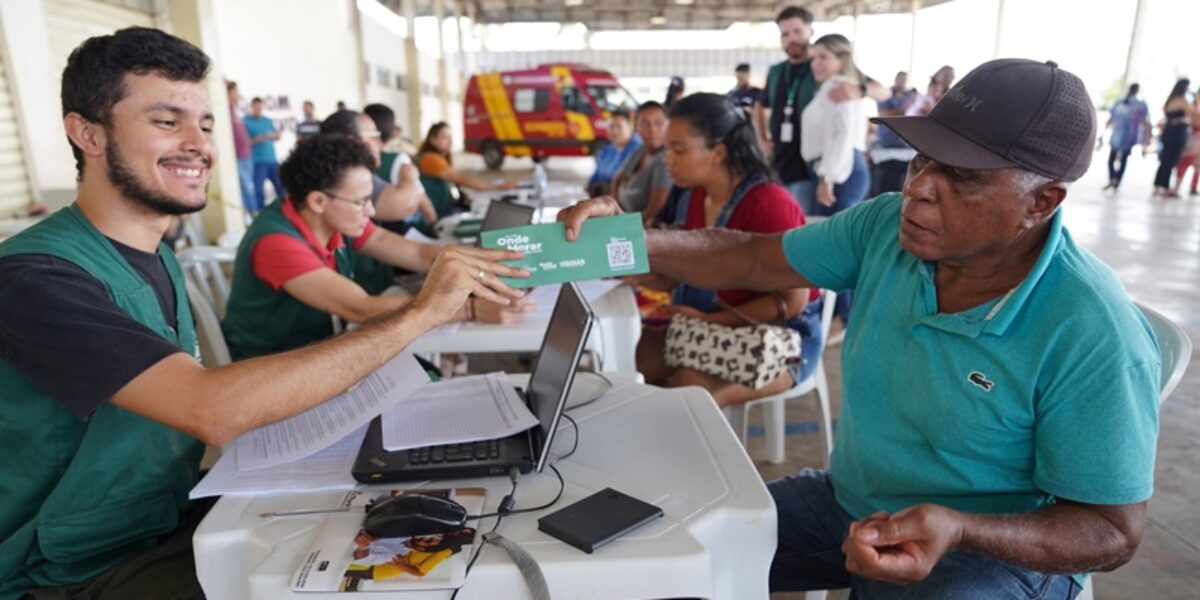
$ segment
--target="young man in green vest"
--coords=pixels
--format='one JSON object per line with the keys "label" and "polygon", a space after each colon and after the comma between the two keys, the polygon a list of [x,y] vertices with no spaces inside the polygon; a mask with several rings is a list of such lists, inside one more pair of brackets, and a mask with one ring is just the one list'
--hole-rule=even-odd
{"label": "young man in green vest", "polygon": [[[290,195],[269,205],[256,217],[241,241],[234,267],[233,283],[222,328],[234,361],[294,349],[332,336],[335,332],[331,315],[349,323],[359,323],[398,308],[411,300],[407,295],[373,295],[357,281],[354,266],[360,256],[415,272],[427,272],[441,247],[409,240],[372,224],[371,182],[374,159],[360,139],[345,135],[322,133],[300,142],[280,169]],[[492,323],[510,323],[533,308],[532,300],[523,299],[509,306],[471,298],[454,320],[476,320]]]}
{"label": "young man in green vest", "polygon": [[471,295],[503,303],[520,295],[496,278],[521,272],[494,262],[519,255],[453,247],[438,255],[422,293],[405,306],[332,341],[217,369],[204,369],[199,362],[195,333],[179,266],[160,240],[172,216],[202,210],[216,150],[212,137],[214,114],[204,84],[209,59],[195,47],[156,29],[132,28],[87,40],[71,54],[62,78],[64,126],[76,158],[80,181],[76,203],[0,245],[0,476],[0,598],[202,598],[192,567],[187,495],[196,480],[203,443],[221,445],[244,432],[307,410],[348,388],[424,332],[454,317]]}

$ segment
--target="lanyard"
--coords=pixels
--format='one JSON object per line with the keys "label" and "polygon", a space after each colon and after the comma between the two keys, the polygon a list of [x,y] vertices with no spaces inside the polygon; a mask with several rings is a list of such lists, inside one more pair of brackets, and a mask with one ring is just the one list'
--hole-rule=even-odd
{"label": "lanyard", "polygon": [[796,99],[796,95],[802,82],[806,75],[802,74],[797,74],[793,79],[790,84],[787,92],[786,103],[784,110],[785,114],[789,116],[793,113],[793,109]]}

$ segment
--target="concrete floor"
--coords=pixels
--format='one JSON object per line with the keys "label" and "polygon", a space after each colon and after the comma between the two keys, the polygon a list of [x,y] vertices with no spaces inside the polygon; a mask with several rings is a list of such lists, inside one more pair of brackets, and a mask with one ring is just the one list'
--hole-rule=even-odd
{"label": "concrete floor", "polygon": [[[1074,185],[1063,209],[1066,224],[1077,242],[1098,255],[1117,272],[1133,299],[1153,306],[1180,324],[1194,341],[1200,343],[1200,214],[1200,197],[1184,198],[1167,200],[1150,197],[1156,160],[1131,157],[1122,190],[1114,193],[1100,190],[1107,182],[1106,151],[1096,154],[1090,172]],[[1097,575],[1094,587],[1096,599],[1200,599],[1200,516],[1195,512],[1200,496],[1200,372],[1200,351],[1192,357],[1192,366],[1170,399],[1163,405],[1156,471],[1156,492],[1149,505],[1149,523],[1140,550],[1130,563],[1111,573]],[[777,466],[764,463],[759,410],[752,413],[749,451],[766,481],[808,466],[821,466],[821,438],[813,426],[819,415],[814,398],[793,401],[787,410],[790,431],[797,432],[788,438],[786,462]],[[552,159],[548,166],[553,178],[587,178],[588,161],[571,159]],[[840,362],[836,348],[825,356],[832,389],[834,419],[841,399]],[[529,160],[513,160],[504,175],[519,176],[529,172]],[[775,594],[772,600],[801,600],[804,594]],[[464,157],[464,163],[474,163],[477,157]]]}

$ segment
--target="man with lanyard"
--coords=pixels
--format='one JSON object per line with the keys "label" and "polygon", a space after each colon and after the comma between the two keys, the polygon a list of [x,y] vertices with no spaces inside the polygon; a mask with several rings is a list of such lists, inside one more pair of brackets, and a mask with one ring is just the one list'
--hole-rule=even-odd
{"label": "man with lanyard", "polygon": [[187,494],[196,482],[204,443],[219,446],[250,430],[309,410],[350,387],[430,329],[447,321],[474,295],[507,304],[519,294],[497,278],[525,273],[495,262],[520,257],[520,253],[449,247],[440,253],[420,294],[405,306],[335,339],[283,354],[207,369],[199,362],[199,347],[181,269],[161,238],[172,217],[204,209],[212,165],[217,162],[213,111],[205,87],[209,60],[198,48],[159,30],[135,27],[87,40],[72,52],[62,76],[63,121],[80,176],[76,202],[0,245],[0,456],[0,599],[201,598],[191,551],[192,531],[203,511],[192,511]]}

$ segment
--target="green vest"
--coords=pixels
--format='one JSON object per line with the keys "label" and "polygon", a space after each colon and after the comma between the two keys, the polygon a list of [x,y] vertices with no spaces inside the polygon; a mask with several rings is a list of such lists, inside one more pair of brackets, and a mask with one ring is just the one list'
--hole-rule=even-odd
{"label": "green vest", "polygon": [[[422,170],[420,180],[425,189],[426,193],[434,207],[439,219],[454,213],[454,200],[451,193],[451,184],[443,178],[425,174]],[[424,153],[417,155],[417,163],[419,166]],[[434,224],[427,224],[431,230]]]}
{"label": "green vest", "polygon": [[396,161],[400,157],[400,153],[383,151],[381,154],[380,164],[375,172],[377,176],[391,184],[396,185],[397,181],[392,181],[391,174]]}
{"label": "green vest", "polygon": [[[775,106],[778,85],[784,85],[785,74],[791,61],[785,60],[771,66],[768,71],[766,89],[764,90],[765,96],[772,105],[770,110],[768,134],[774,139],[775,132],[779,131],[784,114],[784,105]],[[801,113],[815,95],[819,88],[810,68],[798,85],[793,109],[797,114]],[[793,132],[793,139],[798,141],[800,132]]]}
{"label": "green vest", "polygon": [[[244,235],[235,260],[231,293],[227,303],[226,314],[222,327],[232,359],[236,360],[291,350],[332,336],[334,332],[330,314],[305,305],[283,290],[275,290],[254,274],[251,259],[252,252],[257,241],[270,234],[285,234],[300,241],[319,256],[319,250],[311,246],[300,231],[287,219],[282,209],[282,200],[276,200],[261,211]],[[355,238],[344,236],[344,246],[335,253],[337,271],[348,278],[354,279],[352,248]]]}
{"label": "green vest", "polygon": [[[87,418],[79,418],[36,387],[6,362],[0,359],[0,454],[4,457],[0,471],[0,598],[16,597],[27,589],[79,583],[94,577],[118,563],[154,547],[160,537],[175,530],[188,501],[188,491],[196,484],[203,445],[192,437],[106,402]],[[176,330],[169,328],[153,289],[73,204],[0,245],[0,257],[31,254],[51,255],[75,264],[106,285],[113,303],[133,318],[199,359],[199,350],[181,269],[168,247],[162,244],[158,252],[174,286],[176,301]]]}

